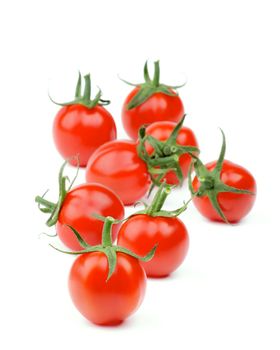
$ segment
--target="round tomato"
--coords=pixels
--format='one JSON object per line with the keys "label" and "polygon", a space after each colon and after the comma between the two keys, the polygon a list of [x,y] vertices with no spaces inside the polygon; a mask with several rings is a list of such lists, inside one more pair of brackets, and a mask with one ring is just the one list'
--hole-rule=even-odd
{"label": "round tomato", "polygon": [[[228,222],[234,223],[239,221],[246,215],[247,215],[253,206],[256,196],[256,181],[250,172],[245,168],[227,160],[223,160],[223,162],[220,174],[220,181],[227,186],[230,186],[229,191],[225,192],[222,191],[217,194],[217,199],[219,206]],[[200,196],[194,196],[193,201],[196,207],[202,215],[213,221],[225,221],[214,207],[209,197],[205,195]],[[194,192],[198,191],[201,183],[196,175],[192,183]],[[215,161],[205,165],[206,169],[211,172],[215,169],[217,162]],[[249,191],[252,193],[241,193],[229,192],[231,188],[232,190],[236,189]],[[215,190],[215,184],[213,189]]]}
{"label": "round tomato", "polygon": [[[160,141],[164,141],[168,140],[172,132],[177,124],[172,122],[164,122],[160,121],[152,124],[146,128],[146,135],[151,135],[156,139]],[[198,147],[198,143],[194,133],[190,128],[182,126],[179,131],[176,140],[176,144],[183,146],[191,146]],[[184,178],[187,176],[192,159],[189,153],[184,153],[179,156],[179,165],[181,168]],[[169,184],[178,184],[179,180],[175,172],[171,170],[167,173],[163,179]],[[146,142],[145,146],[148,153],[152,154],[154,150],[150,143]],[[173,154],[169,152],[168,155]],[[174,151],[176,154],[177,150]]]}
{"label": "round tomato", "polygon": [[[91,82],[90,73],[84,76],[85,85],[83,96],[81,93],[81,74],[79,73],[78,81],[76,87],[75,98],[72,102],[60,103],[53,102],[62,107],[55,117],[53,128],[53,135],[55,144],[62,157],[67,160],[73,165],[77,165],[85,167],[89,158],[94,150],[104,143],[116,139],[116,126],[111,114],[102,106],[107,105],[111,102],[101,99],[101,89],[92,101],[91,96]],[[79,158],[79,163],[77,160],[77,155]]]}
{"label": "round tomato", "polygon": [[116,260],[116,269],[108,281],[108,259],[104,253],[100,252],[94,252],[81,255],[75,261],[70,272],[69,281],[69,288],[71,297],[75,305],[82,315],[90,321],[96,324],[105,325],[115,325],[120,323],[129,316],[136,311],[142,302],[145,293],[146,283],[146,276],[142,267],[137,259],[128,255],[118,252]]}
{"label": "round tomato", "polygon": [[[92,183],[87,183],[76,187],[67,193],[60,210],[56,226],[57,233],[62,242],[68,247],[73,250],[80,250],[81,246],[71,229],[65,225],[69,225],[75,228],[90,245],[96,245],[101,243],[103,222],[93,217],[93,214],[98,214],[104,216],[112,216],[120,220],[124,218],[124,208],[122,202],[115,193],[108,188],[100,184]],[[112,233],[112,239],[115,240],[120,225],[114,225]]]}
{"label": "round tomato", "polygon": [[73,105],[62,107],[55,117],[53,128],[53,135],[55,144],[57,149],[64,159],[69,159],[69,161],[72,165],[76,165],[77,161],[73,157],[77,155],[79,156],[79,164],[81,167],[85,167],[91,154],[101,145],[106,142],[116,139],[116,128],[115,123],[111,115],[103,106],[97,105],[92,108],[78,104],[73,104]]}
{"label": "round tomato", "polygon": [[138,92],[139,94],[139,87],[135,87],[127,97],[124,103],[122,110],[122,120],[124,128],[129,137],[135,140],[138,138],[138,132],[141,126],[146,125],[159,121],[170,121],[177,122],[181,119],[184,114],[184,109],[182,101],[178,95],[171,96],[161,92],[155,93],[151,96],[143,103],[131,109],[128,109],[129,102],[133,99]]}
{"label": "round tomato", "polygon": [[95,182],[100,183],[110,188],[117,193],[125,205],[130,205],[134,203],[146,194],[150,184],[150,177],[145,162],[139,158],[136,145],[134,142],[126,141],[112,141],[103,145],[94,152],[88,162],[86,173],[86,178],[87,182]]}
{"label": "round tomato", "polygon": [[144,70],[144,76],[145,82],[140,84],[128,84],[135,86],[135,87],[126,98],[122,110],[122,120],[124,128],[127,133],[132,139],[137,140],[138,136],[138,132],[141,126],[150,124],[159,121],[168,121],[179,122],[184,113],[184,107],[182,101],[174,89],[181,87],[179,86],[170,86],[160,83],[160,71],[159,60],[154,63],[154,75],[152,80],[150,77],[147,62],[145,63]]}
{"label": "round tomato", "polygon": [[[96,245],[101,243],[102,236],[103,222],[94,217],[93,214],[97,214],[103,216],[112,216],[117,219],[122,220],[124,216],[124,208],[123,204],[117,195],[110,189],[100,184],[94,183],[89,183],[83,184],[71,189],[75,179],[68,186],[69,178],[63,174],[67,162],[65,162],[60,169],[59,176],[59,197],[56,204],[45,199],[45,195],[41,196],[36,196],[35,201],[41,211],[50,215],[46,223],[48,227],[55,225],[57,233],[63,243],[72,250],[80,250],[82,246],[71,228],[77,229],[89,245]],[[113,240],[117,237],[118,225],[114,225],[112,236]]]}
{"label": "round tomato", "polygon": [[157,216],[153,217],[145,214],[141,215],[135,215],[128,219],[120,228],[118,236],[118,245],[125,247],[140,255],[145,255],[158,243],[154,258],[147,262],[141,262],[146,272],[147,276],[152,277],[163,277],[168,275],[177,269],[183,261],[187,253],[189,245],[189,239],[187,230],[181,219],[174,217],[163,217]]}

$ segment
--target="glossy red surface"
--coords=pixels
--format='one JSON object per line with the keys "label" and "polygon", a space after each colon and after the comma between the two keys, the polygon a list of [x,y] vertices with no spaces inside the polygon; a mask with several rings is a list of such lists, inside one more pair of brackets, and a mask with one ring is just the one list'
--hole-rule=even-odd
{"label": "glossy red surface", "polygon": [[[67,225],[74,227],[81,235],[88,244],[92,245],[101,244],[103,222],[94,218],[91,214],[96,213],[105,216],[111,216],[117,219],[123,219],[124,215],[124,208],[121,201],[114,192],[100,184],[89,183],[91,184],[84,184],[74,188],[67,194],[60,211],[56,228],[59,237],[66,246],[73,250],[81,250],[82,248],[73,232]],[[113,225],[112,235],[113,241],[115,239],[120,225]]]}
{"label": "glossy red surface", "polygon": [[127,105],[137,93],[140,89],[137,87],[131,91],[131,92],[127,97],[124,103],[122,110],[122,120],[124,128],[129,137],[137,141],[138,135],[138,131],[141,126],[145,124],[150,124],[154,122],[161,121],[169,121],[178,122],[183,117],[184,113],[184,107],[182,101],[179,96],[171,96],[164,94],[160,92],[154,94],[145,101],[145,102],[138,106],[129,110],[127,109]]}
{"label": "glossy red surface", "polygon": [[146,165],[138,156],[135,142],[129,141],[118,141],[120,140],[107,143],[102,146],[93,154],[89,160],[86,172],[86,178],[87,182],[95,182],[100,183],[110,188],[117,193],[125,205],[133,204],[147,193],[150,183],[150,177],[147,171]]}
{"label": "glossy red surface", "polygon": [[[53,126],[53,135],[56,147],[64,159],[68,159],[77,155],[79,155],[80,166],[85,167],[90,156],[98,147],[106,142],[116,139],[116,128],[115,123],[110,113],[103,106],[97,106],[90,109],[82,105],[76,105],[67,106],[60,109],[55,118]],[[74,159],[70,160],[71,165],[76,165],[77,161]]]}
{"label": "glossy red surface", "polygon": [[69,286],[70,294],[75,305],[82,315],[90,321],[97,324],[104,325],[114,325],[120,323],[136,311],[142,302],[145,293],[146,283],[146,276],[144,270],[136,258],[121,253],[117,253],[117,263],[116,268],[110,279],[106,281],[108,273],[108,263],[107,258],[104,253],[97,252],[80,255],[75,261],[70,272],[69,279]]}
{"label": "glossy red surface", "polygon": [[146,215],[135,215],[125,222],[121,227],[118,236],[118,245],[125,247],[142,256],[146,255],[157,243],[158,245],[154,257],[148,262],[141,262],[146,272],[148,277],[163,277],[168,275],[177,269],[182,263],[186,256],[189,245],[189,238],[187,230],[185,226],[181,220],[177,218],[153,217]]}
{"label": "glossy red surface", "polygon": [[[237,222],[247,215],[252,208],[257,195],[229,193],[218,193],[218,201],[221,208],[229,222]],[[225,184],[236,188],[250,191],[256,193],[256,181],[250,172],[245,168],[227,160],[224,160],[220,178]],[[201,214],[211,220],[216,221],[223,221],[222,219],[212,206],[211,201],[205,196],[200,197],[194,197],[193,202]],[[196,176],[193,181],[193,185],[195,192],[199,186],[199,181]],[[207,169],[212,170],[215,168],[216,162],[206,164]]]}

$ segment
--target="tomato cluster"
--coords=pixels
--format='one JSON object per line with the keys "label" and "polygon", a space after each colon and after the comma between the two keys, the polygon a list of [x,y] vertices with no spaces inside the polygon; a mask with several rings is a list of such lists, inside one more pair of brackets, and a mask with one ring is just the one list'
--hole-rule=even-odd
{"label": "tomato cluster", "polygon": [[[252,174],[246,169],[225,159],[226,141],[222,130],[222,146],[218,159],[204,165],[201,160],[198,142],[194,133],[191,129],[183,125],[185,119],[183,103],[177,92],[178,87],[160,83],[160,68],[158,60],[154,64],[154,77],[150,77],[147,62],[144,67],[144,84],[129,84],[135,86],[126,98],[122,110],[123,127],[132,140],[117,140],[115,121],[106,108],[110,101],[101,99],[101,91],[91,100],[91,75],[84,76],[84,90],[82,94],[82,78],[79,72],[74,100],[61,104],[53,125],[53,134],[56,147],[65,160],[59,172],[59,195],[56,203],[46,200],[45,195],[34,198],[40,210],[48,214],[47,227],[55,225],[57,234],[63,244],[70,249],[65,251],[52,245],[56,249],[68,254],[79,255],[74,262],[69,275],[69,289],[73,302],[79,311],[91,322],[103,325],[118,325],[138,309],[144,297],[147,277],[166,277],[176,270],[185,259],[189,246],[189,234],[184,223],[178,216],[187,209],[188,204],[192,201],[201,214],[212,221],[235,223],[241,220],[252,208],[256,196],[256,183]],[[179,208],[169,211],[163,209],[165,201],[175,186],[183,186],[186,178],[191,197]],[[77,167],[86,167],[85,174],[86,182],[72,188],[75,178],[69,185],[69,178],[64,174],[67,163]],[[143,201],[144,208],[125,218],[125,205],[137,204],[145,195],[150,195],[155,187],[159,187],[149,205]]]}

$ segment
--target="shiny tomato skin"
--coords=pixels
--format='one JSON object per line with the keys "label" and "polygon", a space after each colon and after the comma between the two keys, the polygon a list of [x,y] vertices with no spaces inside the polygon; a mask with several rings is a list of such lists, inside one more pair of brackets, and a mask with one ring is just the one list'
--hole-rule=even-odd
{"label": "shiny tomato skin", "polygon": [[[217,198],[222,210],[229,222],[234,223],[240,221],[243,217],[247,215],[253,206],[257,195],[228,193],[219,193]],[[255,180],[251,173],[245,168],[227,160],[224,160],[220,178],[225,184],[239,189],[248,190],[256,194],[257,189]],[[200,197],[194,197],[193,201],[196,207],[202,215],[211,220],[220,222],[224,221],[221,218],[212,206],[210,200],[205,196]],[[211,171],[215,168],[216,162],[213,162],[206,164],[206,168]],[[195,192],[199,186],[199,181],[196,176],[193,181],[193,185]]]}
{"label": "shiny tomato skin", "polygon": [[100,183],[112,189],[116,193],[117,193],[125,205],[129,205],[133,204],[147,193],[150,183],[150,177],[145,162],[138,157],[136,143],[129,141],[116,140],[116,141],[108,142],[95,151],[89,160],[86,171],[86,178],[87,182],[95,182]]}
{"label": "shiny tomato skin", "polygon": [[108,263],[107,258],[103,252],[95,252],[81,255],[76,259],[71,269],[68,282],[71,297],[76,307],[84,317],[93,323],[101,325],[115,325],[120,323],[136,311],[142,302],[145,294],[146,284],[146,276],[144,270],[137,259],[122,253],[117,253],[117,263],[116,268],[110,279],[106,282],[108,271]]}
{"label": "shiny tomato skin", "polygon": [[177,269],[180,266],[187,254],[189,245],[189,238],[187,230],[182,221],[178,218],[156,217],[149,216],[145,214],[140,214],[131,217],[120,228],[118,236],[118,245],[128,248],[137,254],[143,256],[149,252],[157,243],[158,245],[154,257],[148,262],[141,262],[141,263],[145,270],[148,277],[163,277],[167,276]]}
{"label": "shiny tomato skin", "polygon": [[[90,109],[82,105],[76,104],[73,105],[62,107],[56,115],[53,126],[53,135],[55,144],[57,149],[64,159],[68,159],[77,155],[79,155],[80,166],[85,167],[90,156],[98,147],[106,142],[116,139],[116,125],[110,113],[103,107],[98,105]],[[70,160],[71,165],[76,165],[77,161],[74,159]]]}
{"label": "shiny tomato skin", "polygon": [[[62,205],[56,225],[57,234],[61,240],[66,246],[75,251],[83,249],[72,231],[65,225],[70,225],[78,231],[86,242],[91,245],[96,245],[101,243],[103,222],[91,216],[94,212],[103,216],[111,216],[117,219],[123,219],[124,215],[124,207],[121,201],[114,192],[102,185],[94,183],[87,184],[83,184],[74,188],[68,192]],[[113,225],[112,234],[113,242],[116,238],[119,226],[119,225]]]}
{"label": "shiny tomato skin", "polygon": [[[156,122],[148,126],[146,130],[146,134],[152,136],[160,141],[166,141],[169,137],[174,129],[177,123],[166,121],[168,122]],[[194,133],[190,128],[183,126],[180,130],[176,141],[178,145],[185,146],[191,146],[198,147],[198,143],[196,137]],[[188,154],[184,154],[180,156],[179,161],[183,174],[184,178],[186,178],[188,173],[191,162],[191,156]],[[164,178],[168,184],[172,184],[177,185],[179,182],[175,172],[173,171],[169,171]],[[151,154],[153,150],[152,146],[148,143],[146,143],[146,148],[148,153]]]}
{"label": "shiny tomato skin", "polygon": [[178,96],[170,96],[160,92],[156,93],[149,97],[146,101],[132,109],[128,110],[127,105],[138,92],[140,87],[136,87],[136,88],[132,90],[125,100],[122,110],[122,120],[124,128],[129,137],[133,139],[133,140],[137,140],[138,136],[138,131],[141,126],[145,124],[146,125],[159,121],[172,121],[177,123],[183,117],[184,113],[184,107],[181,98]]}

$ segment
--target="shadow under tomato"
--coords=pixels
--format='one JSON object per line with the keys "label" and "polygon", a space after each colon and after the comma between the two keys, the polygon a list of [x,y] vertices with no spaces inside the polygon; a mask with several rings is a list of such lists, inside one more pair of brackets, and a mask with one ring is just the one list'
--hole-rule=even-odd
{"label": "shadow under tomato", "polygon": [[127,323],[127,321],[125,320],[119,320],[112,322],[104,324],[100,324],[89,321],[91,320],[83,319],[83,323],[85,324],[89,327],[96,327],[103,328],[107,329],[112,328],[112,329],[120,327]]}
{"label": "shadow under tomato", "polygon": [[150,275],[146,277],[153,280],[163,280],[171,276],[170,274],[167,274],[165,275],[158,276],[154,275],[156,276]]}

